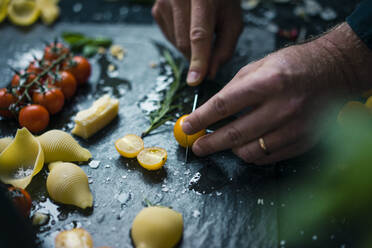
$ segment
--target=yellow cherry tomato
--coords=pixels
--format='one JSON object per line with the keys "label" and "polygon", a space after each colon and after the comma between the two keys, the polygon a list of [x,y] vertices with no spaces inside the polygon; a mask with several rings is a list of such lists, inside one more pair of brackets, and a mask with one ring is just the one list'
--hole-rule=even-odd
{"label": "yellow cherry tomato", "polygon": [[343,107],[340,111],[337,118],[338,123],[342,126],[349,126],[354,124],[356,120],[367,119],[371,118],[371,112],[368,108],[367,106],[360,102],[356,101],[348,101]]}
{"label": "yellow cherry tomato", "polygon": [[368,98],[365,104],[367,108],[370,108],[368,109],[372,110],[372,96],[368,97]]}
{"label": "yellow cherry tomato", "polygon": [[134,134],[129,134],[119,139],[115,142],[115,147],[120,154],[124,157],[129,158],[133,158],[137,156],[140,151],[144,148],[144,143],[142,139],[138,136]]}
{"label": "yellow cherry tomato", "polygon": [[137,159],[140,165],[144,168],[148,170],[157,170],[161,168],[165,163],[167,159],[167,153],[165,149],[156,147],[149,147],[151,148],[146,148],[140,151],[138,155],[137,154]]}
{"label": "yellow cherry tomato", "polygon": [[177,121],[174,127],[174,136],[179,145],[185,148],[187,147],[191,147],[194,142],[200,137],[206,134],[206,133],[205,129],[202,130],[194,134],[190,135],[185,134],[182,129],[182,125],[183,121],[188,115],[182,115]]}

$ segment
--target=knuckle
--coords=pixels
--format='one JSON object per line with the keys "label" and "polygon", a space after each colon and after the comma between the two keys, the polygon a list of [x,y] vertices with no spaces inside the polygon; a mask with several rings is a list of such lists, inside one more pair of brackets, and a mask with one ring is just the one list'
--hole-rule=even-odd
{"label": "knuckle", "polygon": [[236,146],[240,144],[242,139],[242,135],[240,131],[236,128],[234,127],[230,127],[226,132],[226,139],[233,145],[231,146]]}
{"label": "knuckle", "polygon": [[238,69],[240,70],[236,73],[235,78],[239,80],[243,79],[245,75],[244,71],[244,67],[240,69]]}
{"label": "knuckle", "polygon": [[151,12],[152,16],[157,20],[158,20],[160,16],[160,12],[159,8],[157,4],[156,4],[152,7]]}
{"label": "knuckle", "polygon": [[269,78],[274,82],[280,82],[285,81],[286,77],[285,73],[283,72],[285,71],[278,68],[274,68],[276,69],[272,69],[270,75],[269,73]]}
{"label": "knuckle", "polygon": [[166,8],[166,0],[157,0],[153,6],[151,10],[152,16],[155,18],[160,18],[160,14],[162,9]]}
{"label": "knuckle", "polygon": [[243,79],[247,74],[247,70],[250,70],[248,69],[251,64],[247,64],[249,65],[246,65],[240,69],[239,70],[236,74],[235,78],[236,77],[238,79]]}
{"label": "knuckle", "polygon": [[213,102],[213,109],[219,116],[224,117],[226,116],[228,112],[227,107],[226,101],[224,97],[220,94],[218,94],[214,97]]}
{"label": "knuckle", "polygon": [[242,148],[234,152],[235,154],[245,162],[247,163],[251,163],[253,160],[254,155],[252,151],[250,149]]}
{"label": "knuckle", "polygon": [[209,34],[205,28],[199,27],[192,27],[190,31],[190,38],[191,42],[196,42],[208,39]]}
{"label": "knuckle", "polygon": [[192,119],[188,118],[188,120],[189,120],[192,127],[195,131],[200,130],[202,127],[203,129],[203,124],[202,119],[198,111],[196,111],[192,113],[193,117]]}
{"label": "knuckle", "polygon": [[278,69],[280,68],[274,68],[276,69],[271,69],[267,72],[266,79],[267,83],[277,92],[281,92],[285,91],[285,87],[287,80],[288,82],[288,77],[284,70]]}
{"label": "knuckle", "polygon": [[278,116],[280,120],[285,120],[297,118],[295,119],[299,118],[298,117],[303,115],[304,107],[304,103],[303,99],[294,97],[292,97],[290,98],[283,101],[285,101],[282,105],[283,107],[281,108],[279,113]]}

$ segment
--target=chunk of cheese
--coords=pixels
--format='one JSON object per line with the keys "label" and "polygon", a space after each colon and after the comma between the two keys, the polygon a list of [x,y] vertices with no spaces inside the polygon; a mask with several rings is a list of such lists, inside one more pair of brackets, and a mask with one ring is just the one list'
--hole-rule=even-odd
{"label": "chunk of cheese", "polygon": [[70,133],[77,135],[86,139],[90,137],[109,123],[117,116],[119,108],[119,101],[110,97],[109,95],[104,95],[93,103],[93,104],[89,109],[83,110],[77,113],[74,120],[76,124],[74,128]]}

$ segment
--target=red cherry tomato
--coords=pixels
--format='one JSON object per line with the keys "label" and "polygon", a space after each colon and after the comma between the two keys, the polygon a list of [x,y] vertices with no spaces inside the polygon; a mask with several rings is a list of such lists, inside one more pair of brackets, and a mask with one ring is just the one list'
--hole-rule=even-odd
{"label": "red cherry tomato", "polygon": [[88,81],[89,78],[91,73],[91,66],[87,59],[81,56],[74,56],[72,60],[72,61],[67,62],[65,65],[66,70],[73,74],[78,84],[82,84]]}
{"label": "red cherry tomato", "polygon": [[[68,99],[70,98],[76,93],[77,83],[75,78],[70,72],[66,71],[61,71],[58,75],[58,77],[54,84],[53,85],[60,88],[62,91],[66,99]],[[49,79],[49,83],[50,82],[53,80]]]}
{"label": "red cherry tomato", "polygon": [[20,83],[20,76],[17,74],[15,74],[12,78],[11,82],[11,86],[14,87],[18,86]]}
{"label": "red cherry tomato", "polygon": [[9,187],[8,190],[8,196],[12,201],[14,205],[22,214],[24,216],[27,218],[29,217],[30,212],[32,204],[31,198],[29,194],[26,190],[20,188],[14,187]]}
{"label": "red cherry tomato", "polygon": [[58,58],[62,55],[65,54],[69,53],[69,49],[66,47],[61,43],[54,43],[54,42],[45,47],[44,52],[44,59],[50,61],[56,60]]}
{"label": "red cherry tomato", "polygon": [[41,73],[43,70],[43,69],[39,63],[38,61],[32,61],[29,65],[26,71],[26,72],[30,73],[37,74]]}
{"label": "red cherry tomato", "polygon": [[9,109],[10,105],[16,101],[15,97],[10,93],[9,94],[6,88],[2,88],[1,90],[0,88],[0,116],[6,117],[9,118],[13,116],[12,112]]}
{"label": "red cherry tomato", "polygon": [[[17,74],[14,75],[11,81],[11,85],[12,87],[16,87],[20,85],[26,86],[32,82],[37,76],[36,74],[32,73],[31,73],[26,76],[25,74],[20,74],[23,76],[21,76]],[[37,85],[35,82],[32,87],[28,90],[29,94],[30,94],[37,89]],[[21,88],[17,90],[17,94],[20,95],[24,92],[24,88],[23,87],[19,87]],[[44,80],[38,80],[41,82]]]}
{"label": "red cherry tomato", "polygon": [[34,91],[32,97],[33,103],[42,105],[43,106],[47,109],[50,114],[55,114],[59,112],[63,108],[65,97],[64,99],[64,95],[61,90],[57,88],[54,88],[42,93],[39,91]]}
{"label": "red cherry tomato", "polygon": [[49,113],[46,108],[40,105],[34,104],[33,104],[22,108],[19,114],[18,120],[20,125],[23,127],[25,127],[30,131],[35,133],[43,130],[48,126],[49,122]]}

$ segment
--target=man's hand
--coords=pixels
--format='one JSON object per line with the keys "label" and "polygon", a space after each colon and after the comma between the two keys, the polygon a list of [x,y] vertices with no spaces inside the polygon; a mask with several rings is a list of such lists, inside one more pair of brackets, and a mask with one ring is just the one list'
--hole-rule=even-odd
{"label": "man's hand", "polygon": [[[318,125],[320,115],[327,111],[335,99],[362,90],[372,86],[370,82],[372,63],[372,53],[358,38],[347,24],[343,24],[334,30],[320,38],[306,44],[289,47],[272,54],[261,60],[250,64],[241,69],[231,81],[217,94],[187,117],[183,124],[183,131],[188,134],[194,133],[224,118],[247,108],[251,106],[251,111],[229,124],[197,140],[192,147],[194,153],[199,156],[204,156],[222,150],[230,149],[246,162],[258,164],[266,164],[289,158],[301,154],[311,147],[319,140]],[[262,137],[270,154],[266,155],[257,140]]]}
{"label": "man's hand", "polygon": [[242,24],[240,4],[240,0],[157,0],[153,7],[152,12],[155,19],[168,40],[178,48],[190,61],[190,66],[187,78],[187,83],[192,86],[198,85],[206,76],[213,78],[217,72],[218,68],[232,56],[239,36],[242,29]]}

